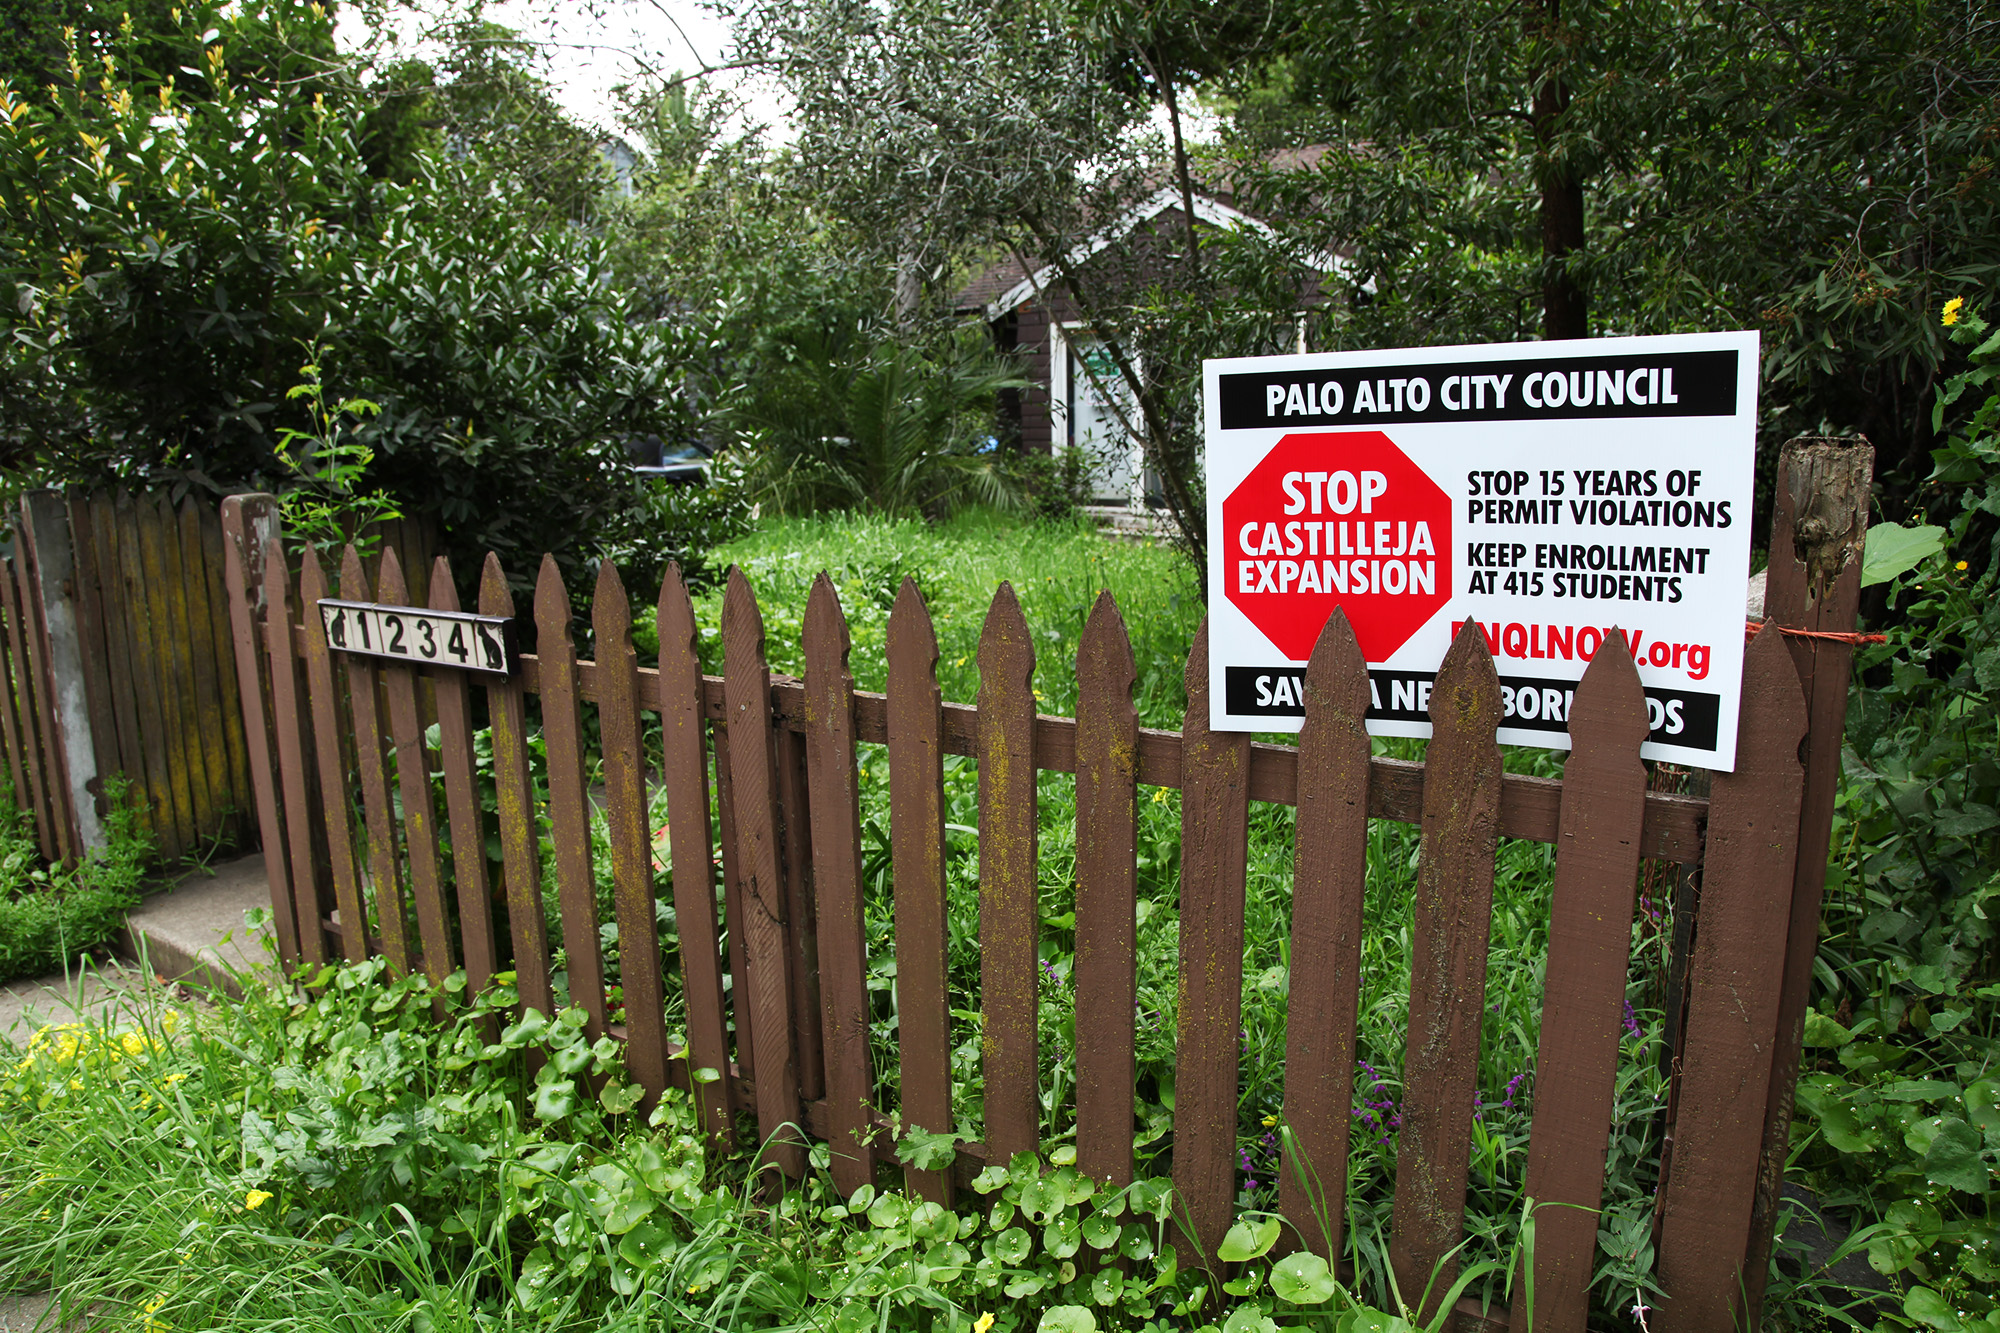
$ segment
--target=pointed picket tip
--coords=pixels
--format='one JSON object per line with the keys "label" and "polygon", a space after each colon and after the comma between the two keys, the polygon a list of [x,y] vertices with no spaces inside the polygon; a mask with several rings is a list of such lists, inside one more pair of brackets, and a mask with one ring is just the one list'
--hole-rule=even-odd
{"label": "pointed picket tip", "polygon": [[478,598],[479,614],[509,619],[516,613],[513,594],[497,554],[489,550],[483,563]]}
{"label": "pointed picket tip", "polygon": [[903,652],[916,651],[926,655],[933,667],[938,657],[938,647],[934,628],[926,602],[913,578],[906,574],[890,614],[887,634],[890,654],[898,654],[900,645]]}
{"label": "pointed picket tip", "polygon": [[726,580],[723,615],[726,636],[732,633],[754,632],[761,650],[764,631],[761,609],[747,576],[739,565],[731,565]]}
{"label": "pointed picket tip", "polygon": [[1329,617],[1315,643],[1303,680],[1307,718],[1321,716],[1327,709],[1345,725],[1364,729],[1369,697],[1366,661],[1345,610],[1337,606]]}
{"label": "pointed picket tip", "polygon": [[366,575],[364,565],[357,547],[351,543],[346,546],[342,560],[340,578],[340,591],[343,600],[369,602],[374,600]]}
{"label": "pointed picket tip", "polygon": [[1746,670],[1751,660],[1769,656],[1772,652],[1790,652],[1785,646],[1783,632],[1774,620],[1765,619],[1750,638],[1745,654]]}
{"label": "pointed picket tip", "polygon": [[1650,731],[1645,693],[1625,635],[1614,627],[1580,678],[1568,716],[1567,729],[1573,744],[1580,733],[1593,732],[1604,741],[1619,748],[1634,750],[1646,740]]}
{"label": "pointed picket tip", "polygon": [[1446,654],[1435,679],[1431,695],[1430,713],[1434,729],[1477,721],[1496,728],[1502,707],[1498,679],[1489,647],[1476,621],[1467,620]]}
{"label": "pointed picket tip", "polygon": [[315,546],[307,541],[301,547],[301,600],[305,607],[308,623],[317,623],[318,611],[311,605],[327,595],[324,571]]}
{"label": "pointed picket tip", "polygon": [[434,558],[429,583],[429,609],[447,612],[457,612],[462,610],[451,565],[446,556],[440,555]]}
{"label": "pointed picket tip", "polygon": [[545,554],[539,570],[534,597],[534,614],[541,634],[557,633],[567,635],[572,614],[571,602],[558,565],[552,555]]}
{"label": "pointed picket tip", "polygon": [[600,563],[592,605],[592,625],[600,644],[629,644],[631,613],[629,599],[615,562],[607,559]]}
{"label": "pointed picket tip", "polygon": [[846,670],[851,647],[851,637],[837,591],[828,573],[822,570],[815,578],[809,594],[803,629],[803,641],[810,675],[814,664],[828,658],[836,659],[828,664]]}
{"label": "pointed picket tip", "polygon": [[[1772,716],[1761,720],[1771,735],[1796,733],[1802,739],[1807,728],[1807,711],[1804,693],[1791,652],[1777,623],[1767,620],[1751,639],[1745,652],[1743,721],[1739,724],[1745,736],[1749,734],[1754,695],[1762,695],[1755,707],[1771,709]],[[1739,764],[1745,741],[1739,737]]]}
{"label": "pointed picket tip", "polygon": [[1002,581],[997,588],[982,629],[976,656],[983,684],[988,675],[1031,688],[1036,660],[1032,636],[1017,595],[1009,582]]}
{"label": "pointed picket tip", "polygon": [[1136,682],[1136,664],[1122,616],[1110,591],[1102,589],[1094,603],[1079,641],[1078,656],[1079,673],[1083,672],[1087,663],[1101,670],[1123,675],[1130,682]]}
{"label": "pointed picket tip", "polygon": [[1193,723],[1198,712],[1201,730],[1208,730],[1209,716],[1207,706],[1209,698],[1209,617],[1205,614],[1194,635],[1184,673],[1184,685],[1188,700],[1187,718]]}
{"label": "pointed picket tip", "polygon": [[408,605],[407,585],[399,558],[393,547],[385,545],[381,556],[377,581],[378,600],[387,604]]}
{"label": "pointed picket tip", "polygon": [[670,562],[664,574],[655,608],[655,621],[660,666],[665,669],[671,664],[693,663],[696,676],[700,674],[697,646],[697,632],[692,603],[677,562]]}
{"label": "pointed picket tip", "polygon": [[1328,669],[1353,661],[1360,661],[1365,666],[1357,638],[1343,608],[1336,605],[1317,638],[1307,666],[1309,679],[1315,665]]}
{"label": "pointed picket tip", "polygon": [[[273,536],[266,539],[264,553],[265,569],[281,571],[286,570],[286,559],[282,542],[279,537]],[[282,605],[288,580],[280,579],[272,582],[272,590],[276,595],[273,599],[272,605]]]}

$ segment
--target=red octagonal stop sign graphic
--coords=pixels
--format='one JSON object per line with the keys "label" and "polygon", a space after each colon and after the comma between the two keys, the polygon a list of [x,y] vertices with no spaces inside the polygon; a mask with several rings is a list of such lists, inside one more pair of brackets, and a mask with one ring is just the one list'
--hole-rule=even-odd
{"label": "red octagonal stop sign graphic", "polygon": [[1367,431],[1287,435],[1281,439],[1223,502],[1226,595],[1289,660],[1306,660],[1334,607],[1344,608],[1367,662],[1385,662],[1451,598],[1451,505],[1448,497],[1384,433]]}

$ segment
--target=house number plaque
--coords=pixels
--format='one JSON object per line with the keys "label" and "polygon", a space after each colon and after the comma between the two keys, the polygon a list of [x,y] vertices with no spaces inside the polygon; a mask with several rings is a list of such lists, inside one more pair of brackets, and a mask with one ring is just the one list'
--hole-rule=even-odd
{"label": "house number plaque", "polygon": [[441,612],[394,605],[323,599],[318,604],[329,646],[337,651],[381,658],[410,665],[443,666],[504,676],[510,674],[516,654],[512,620],[465,613]]}

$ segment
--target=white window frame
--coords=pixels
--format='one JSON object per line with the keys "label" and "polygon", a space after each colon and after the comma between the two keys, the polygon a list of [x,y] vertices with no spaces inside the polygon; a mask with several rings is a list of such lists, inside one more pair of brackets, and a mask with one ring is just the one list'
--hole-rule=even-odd
{"label": "white window frame", "polygon": [[[1083,320],[1050,323],[1050,412],[1052,449],[1068,448],[1072,442],[1069,417],[1074,375],[1072,368],[1071,330],[1088,335],[1088,326]],[[1146,462],[1143,440],[1128,428],[1128,471],[1131,477],[1126,502],[1129,511],[1139,515],[1146,512]],[[1135,364],[1135,370],[1143,375],[1143,364]]]}

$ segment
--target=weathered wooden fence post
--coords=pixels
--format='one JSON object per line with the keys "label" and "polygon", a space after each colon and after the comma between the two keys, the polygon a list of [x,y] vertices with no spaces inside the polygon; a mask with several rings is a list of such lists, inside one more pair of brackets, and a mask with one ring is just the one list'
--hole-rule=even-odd
{"label": "weathered wooden fence post", "polygon": [[23,498],[21,530],[29,594],[33,602],[30,620],[38,623],[41,643],[38,669],[40,697],[46,704],[45,731],[52,813],[58,821],[57,837],[65,860],[78,860],[85,850],[103,845],[104,837],[94,798],[98,774],[76,601],[76,571],[66,501],[59,490],[38,490]]}
{"label": "weathered wooden fence post", "polygon": [[266,493],[227,497],[222,506],[226,583],[240,701],[273,913],[282,958],[290,962],[299,958],[299,940],[293,902],[283,815],[280,806],[273,732],[266,714],[266,680],[259,634],[269,602],[266,578],[285,579],[285,570],[267,571],[264,554],[280,533],[278,500]]}
{"label": "weathered wooden fence post", "polygon": [[1867,440],[1857,437],[1799,437],[1787,443],[1780,455],[1765,604],[1766,619],[1784,629],[1810,632],[1785,636],[1805,694],[1808,724],[1802,755],[1805,775],[1784,970],[1762,1152],[1745,1271],[1748,1325],[1758,1326],[1785,1162],[1820,920],[1853,654],[1850,634],[1855,631],[1874,454]]}

